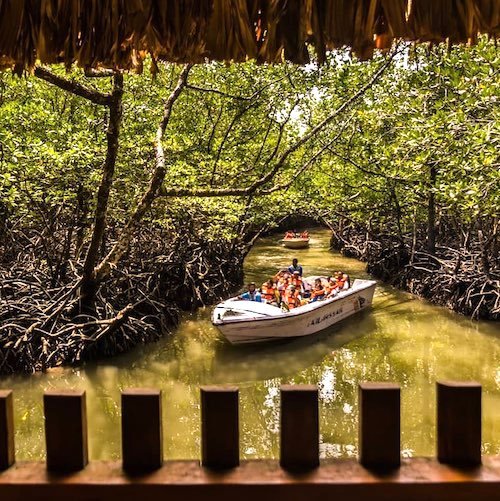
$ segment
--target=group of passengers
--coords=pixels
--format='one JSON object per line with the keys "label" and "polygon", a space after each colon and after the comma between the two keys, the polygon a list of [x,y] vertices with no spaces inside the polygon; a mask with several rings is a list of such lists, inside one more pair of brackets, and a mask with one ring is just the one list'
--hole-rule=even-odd
{"label": "group of passengers", "polygon": [[327,278],[316,278],[313,285],[302,279],[303,271],[302,266],[300,266],[297,259],[293,259],[291,266],[284,270],[279,271],[275,276],[263,283],[259,292],[256,287],[255,283],[250,283],[246,292],[239,297],[243,299],[260,302],[264,302],[282,307],[289,310],[308,303],[323,300],[337,295],[339,291],[348,289],[350,286],[350,280],[348,275],[339,271]]}
{"label": "group of passengers", "polygon": [[307,230],[300,233],[298,231],[294,230],[295,231],[287,231],[285,234],[284,239],[291,239],[300,238],[305,239],[309,238],[309,233]]}

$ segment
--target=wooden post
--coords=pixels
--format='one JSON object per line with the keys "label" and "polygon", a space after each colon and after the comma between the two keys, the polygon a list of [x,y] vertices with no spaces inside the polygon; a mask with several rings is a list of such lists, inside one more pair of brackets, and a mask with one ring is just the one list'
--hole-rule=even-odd
{"label": "wooden post", "polygon": [[0,471],[7,469],[14,463],[15,459],[14,436],[13,404],[12,391],[10,390],[1,390],[0,393]]}
{"label": "wooden post", "polygon": [[359,420],[358,424],[359,444],[359,462],[366,467],[380,469],[392,469],[400,466],[400,386],[392,383],[384,383],[369,382],[359,384]]}
{"label": "wooden post", "polygon": [[123,468],[129,473],[155,470],[161,467],[163,459],[161,391],[152,389],[128,389],[123,392],[121,397],[122,405],[122,440]]}
{"label": "wooden post", "polygon": [[239,428],[238,405],[238,387],[217,387],[205,386],[200,388],[201,398],[201,457],[202,466],[218,469],[232,468],[239,465]]}
{"label": "wooden post", "polygon": [[477,465],[481,463],[481,385],[474,382],[447,382],[437,382],[437,440],[438,460],[443,463],[458,465]]}
{"label": "wooden post", "polygon": [[307,470],[319,466],[319,422],[318,399],[318,388],[313,385],[281,385],[281,420],[280,443],[280,465],[284,468],[291,470]]}
{"label": "wooden post", "polygon": [[88,463],[88,454],[86,408],[85,391],[65,391],[51,390],[44,393],[44,405],[47,463],[47,469],[51,471],[64,472],[82,470]]}

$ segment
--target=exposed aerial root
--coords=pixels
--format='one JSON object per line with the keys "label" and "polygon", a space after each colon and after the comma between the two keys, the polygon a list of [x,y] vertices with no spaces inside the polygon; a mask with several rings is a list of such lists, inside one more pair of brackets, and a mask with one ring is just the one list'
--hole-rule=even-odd
{"label": "exposed aerial root", "polygon": [[136,345],[159,339],[177,323],[181,310],[190,310],[227,295],[242,279],[242,264],[246,246],[242,245],[230,246],[226,240],[205,242],[184,226],[183,230],[167,238],[159,232],[136,238],[131,253],[101,286],[90,311],[85,311],[75,315],[71,306],[78,298],[81,266],[74,265],[65,282],[52,285],[53,280],[49,273],[41,269],[33,259],[18,259],[8,267],[5,263],[0,269],[0,373],[33,372],[65,364],[77,364],[86,360],[114,355],[128,350]]}
{"label": "exposed aerial root", "polygon": [[331,243],[332,247],[341,251],[344,255],[362,260],[367,262],[367,271],[383,281],[457,312],[475,319],[500,320],[500,269],[492,259],[492,268],[486,272],[482,263],[480,250],[476,248],[460,249],[444,246],[437,246],[435,256],[417,247],[412,253],[411,239],[398,240],[395,236],[370,234],[363,229],[350,225],[341,232],[334,231]]}

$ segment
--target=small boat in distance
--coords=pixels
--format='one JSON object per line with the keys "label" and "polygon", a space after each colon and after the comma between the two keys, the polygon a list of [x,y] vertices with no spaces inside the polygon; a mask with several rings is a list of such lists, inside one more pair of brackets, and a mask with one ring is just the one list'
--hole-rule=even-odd
{"label": "small boat in distance", "polygon": [[[212,313],[212,322],[232,344],[237,344],[268,341],[310,335],[325,329],[349,317],[354,314],[371,306],[377,281],[356,279],[349,289],[340,291],[336,296],[319,301],[312,302],[295,308],[290,311],[284,311],[280,307],[269,304],[231,298],[217,305]],[[314,284],[314,279],[320,277],[309,277],[304,280]]]}
{"label": "small boat in distance", "polygon": [[287,231],[284,237],[281,241],[284,247],[292,249],[297,249],[308,248],[310,240],[308,230],[301,233],[294,231]]}

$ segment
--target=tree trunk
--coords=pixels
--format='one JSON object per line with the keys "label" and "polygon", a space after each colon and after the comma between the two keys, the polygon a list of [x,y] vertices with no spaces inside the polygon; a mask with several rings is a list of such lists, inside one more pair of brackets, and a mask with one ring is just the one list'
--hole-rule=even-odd
{"label": "tree trunk", "polygon": [[487,277],[490,273],[490,264],[488,254],[488,248],[490,243],[490,239],[487,239],[484,234],[482,221],[480,221],[480,229],[478,229],[478,237],[480,248],[480,258],[481,266],[482,270]]}
{"label": "tree trunk", "polygon": [[115,73],[113,79],[113,90],[109,102],[109,107],[110,113],[107,134],[107,150],[105,162],[103,168],[103,174],[100,186],[98,192],[94,220],[94,227],[90,244],[86,256],[83,269],[83,275],[79,298],[82,303],[88,304],[92,302],[98,287],[94,271],[99,257],[99,251],[106,225],[106,218],[108,206],[110,190],[112,186],[117,155],[119,144],[119,132],[122,115],[123,75],[119,73]]}
{"label": "tree trunk", "polygon": [[436,219],[435,196],[434,190],[436,182],[437,174],[437,169],[434,163],[430,167],[428,205],[427,232],[427,251],[431,254],[435,254],[436,238]]}
{"label": "tree trunk", "polygon": [[402,228],[401,224],[402,212],[400,204],[397,196],[395,182],[390,187],[391,192],[391,196],[393,200],[394,204],[396,220],[396,225],[398,233],[398,238],[400,243],[404,243]]}
{"label": "tree trunk", "polygon": [[413,264],[414,261],[417,244],[417,230],[418,232],[417,223],[417,205],[414,205],[412,221],[412,240],[410,258],[410,264]]}
{"label": "tree trunk", "polygon": [[87,224],[87,218],[90,211],[89,200],[91,193],[80,184],[77,193],[77,199],[75,217],[75,224],[77,229],[75,247],[75,258],[78,259],[82,252]]}

